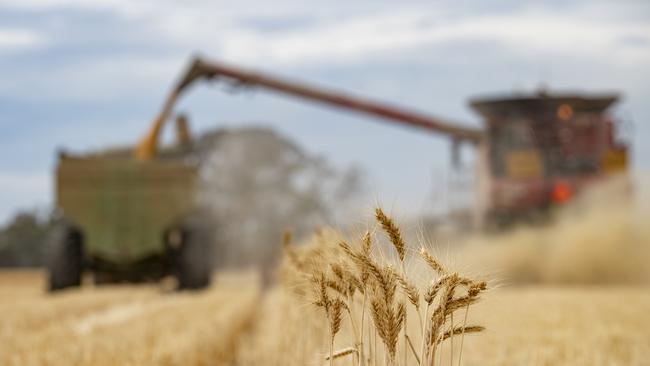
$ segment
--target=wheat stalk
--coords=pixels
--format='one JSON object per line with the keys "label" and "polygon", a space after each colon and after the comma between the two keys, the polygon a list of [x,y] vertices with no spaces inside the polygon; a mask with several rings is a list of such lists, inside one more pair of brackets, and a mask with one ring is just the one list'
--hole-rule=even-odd
{"label": "wheat stalk", "polygon": [[[487,289],[487,283],[472,280],[450,272],[425,249],[420,249],[420,259],[436,274],[426,287],[419,288],[406,272],[405,260],[406,244],[398,227],[381,209],[376,209],[375,216],[387,234],[398,256],[399,271],[384,259],[380,251],[378,256],[381,260],[374,259],[372,247],[373,235],[366,230],[359,243],[353,246],[336,238],[334,242],[323,230],[318,235],[313,246],[291,247],[286,235],[283,242],[288,259],[285,263],[293,268],[295,280],[312,287],[315,298],[312,303],[324,310],[329,336],[329,355],[324,359],[332,364],[335,359],[353,354],[352,362],[358,366],[377,366],[377,358],[382,353],[376,342],[378,337],[384,349],[384,365],[397,365],[397,350],[402,334],[404,343],[404,360],[398,363],[405,365],[414,360],[420,365],[432,365],[441,363],[435,360],[443,354],[439,350],[448,339],[452,363],[455,345],[454,336],[461,336],[457,351],[462,355],[465,334],[480,332],[484,328],[479,325],[467,325],[468,308],[480,300],[480,294]],[[407,330],[407,303],[413,306],[420,320],[421,347],[418,353]],[[334,351],[334,341],[344,322],[349,322],[354,345]],[[462,326],[455,326],[453,319],[464,310]],[[342,310],[347,311],[349,317],[342,317]],[[365,322],[366,312],[372,321]],[[359,314],[361,321],[357,322]]]}

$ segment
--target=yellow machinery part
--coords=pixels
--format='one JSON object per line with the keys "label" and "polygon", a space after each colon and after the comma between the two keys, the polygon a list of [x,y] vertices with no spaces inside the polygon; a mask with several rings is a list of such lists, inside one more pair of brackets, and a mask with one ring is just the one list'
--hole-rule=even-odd
{"label": "yellow machinery part", "polygon": [[603,155],[601,159],[601,169],[604,174],[614,174],[622,172],[627,170],[628,162],[627,149],[608,149]]}
{"label": "yellow machinery part", "polygon": [[508,153],[506,157],[506,175],[511,178],[530,179],[539,178],[543,176],[543,166],[539,152],[535,150],[520,150]]}

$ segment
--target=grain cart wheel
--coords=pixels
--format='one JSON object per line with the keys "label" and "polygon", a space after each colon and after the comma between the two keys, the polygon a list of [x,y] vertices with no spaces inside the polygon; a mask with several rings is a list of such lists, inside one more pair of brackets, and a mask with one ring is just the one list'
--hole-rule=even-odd
{"label": "grain cart wheel", "polygon": [[50,234],[49,243],[49,253],[47,265],[49,276],[49,290],[54,291],[76,286],[80,286],[83,268],[83,236],[81,232],[73,226],[68,223],[60,223],[55,226]]}
{"label": "grain cart wheel", "polygon": [[197,289],[201,289],[209,286],[212,272],[212,237],[210,228],[199,219],[192,218],[185,221],[180,229],[173,229],[169,231],[166,236],[166,244],[169,249],[172,270],[178,281],[178,290]]}

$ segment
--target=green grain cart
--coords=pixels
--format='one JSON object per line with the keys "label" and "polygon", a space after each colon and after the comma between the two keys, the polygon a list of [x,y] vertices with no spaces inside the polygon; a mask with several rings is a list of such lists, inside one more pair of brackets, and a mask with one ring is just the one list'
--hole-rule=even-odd
{"label": "green grain cart", "polygon": [[199,214],[194,201],[197,182],[197,167],[187,162],[186,154],[176,152],[164,154],[147,161],[135,160],[129,151],[116,150],[97,154],[75,155],[60,152],[56,172],[56,203],[63,218],[54,230],[51,240],[51,253],[49,263],[49,284],[51,291],[79,285],[84,270],[92,270],[95,283],[156,280],[167,275],[175,275],[180,289],[201,288],[208,285],[211,277],[210,248],[210,233],[205,215]]}

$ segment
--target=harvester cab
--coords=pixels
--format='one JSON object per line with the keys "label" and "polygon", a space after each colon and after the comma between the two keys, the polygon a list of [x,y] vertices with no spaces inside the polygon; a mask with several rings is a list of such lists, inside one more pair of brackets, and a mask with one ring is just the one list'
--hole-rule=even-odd
{"label": "harvester cab", "polygon": [[525,218],[533,218],[555,205],[562,205],[587,186],[608,176],[626,171],[628,163],[628,145],[618,134],[620,125],[608,112],[609,107],[618,99],[618,95],[551,95],[541,92],[536,95],[501,98],[485,98],[471,100],[470,105],[485,120],[486,146],[481,162],[489,168],[484,170],[487,175],[487,210],[483,216],[491,224],[501,225]]}

